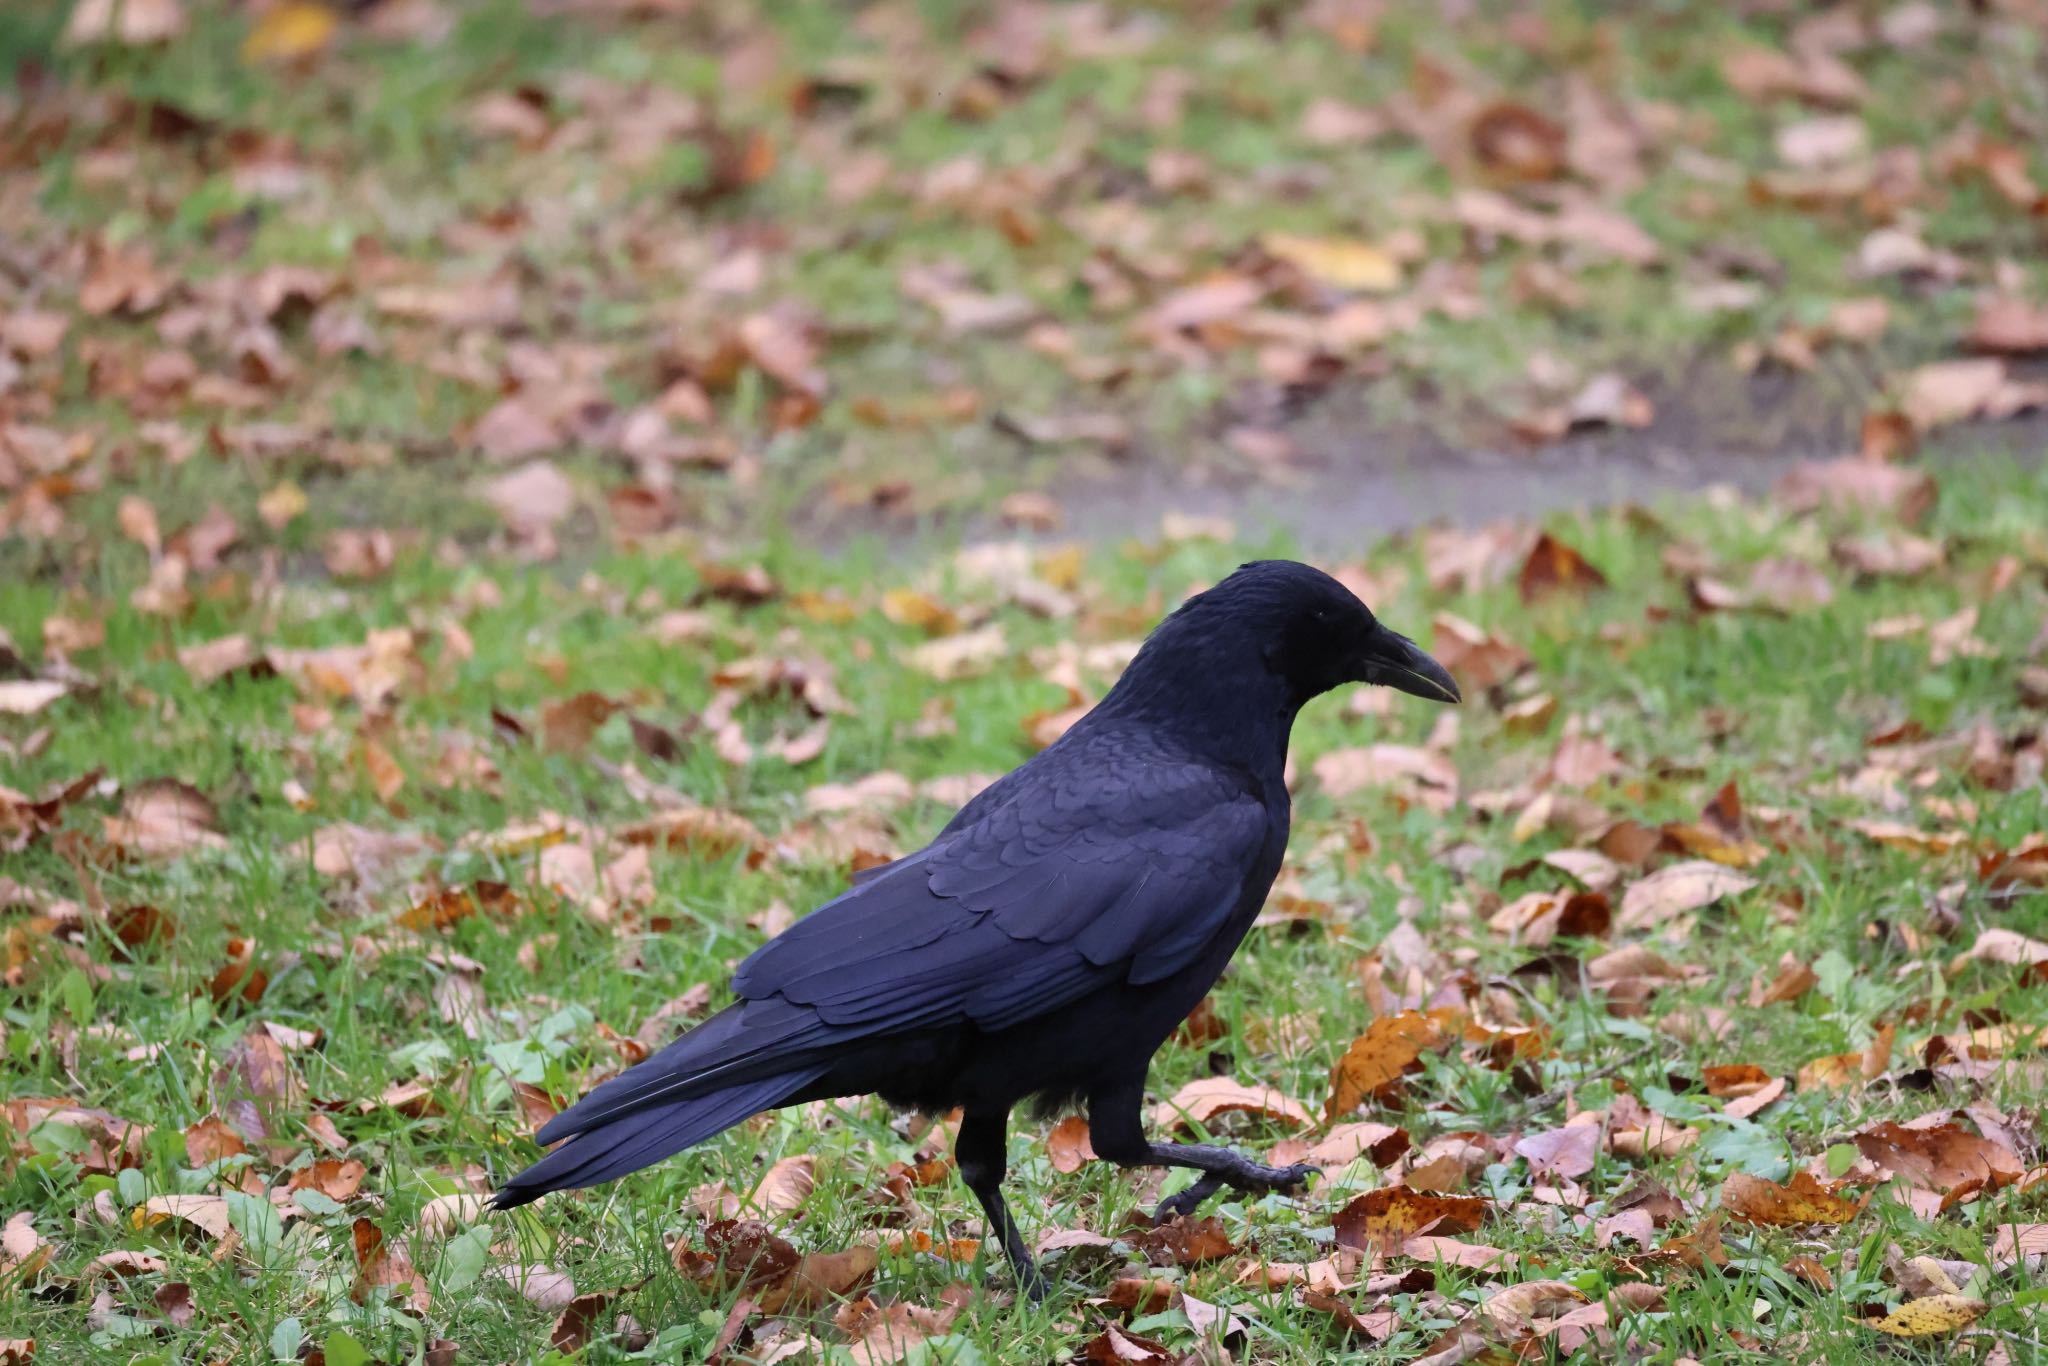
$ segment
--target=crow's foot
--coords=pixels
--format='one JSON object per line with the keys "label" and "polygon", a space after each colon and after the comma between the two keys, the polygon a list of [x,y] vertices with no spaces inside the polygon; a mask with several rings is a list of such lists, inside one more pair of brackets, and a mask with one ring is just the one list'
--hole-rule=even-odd
{"label": "crow's foot", "polygon": [[1283,1168],[1270,1167],[1239,1158],[1236,1164],[1226,1169],[1205,1172],[1195,1183],[1161,1202],[1152,1215],[1155,1226],[1180,1215],[1191,1215],[1209,1198],[1225,1187],[1254,1194],[1299,1187],[1321,1169],[1311,1164],[1297,1164]]}

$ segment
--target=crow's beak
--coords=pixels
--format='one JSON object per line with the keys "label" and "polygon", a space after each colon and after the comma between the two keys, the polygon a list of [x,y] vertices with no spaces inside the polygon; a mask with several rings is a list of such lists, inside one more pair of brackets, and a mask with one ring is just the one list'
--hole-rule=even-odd
{"label": "crow's beak", "polygon": [[1367,645],[1362,669],[1363,681],[1390,687],[1429,700],[1456,703],[1461,702],[1461,693],[1454,679],[1443,666],[1409,639],[1380,625]]}

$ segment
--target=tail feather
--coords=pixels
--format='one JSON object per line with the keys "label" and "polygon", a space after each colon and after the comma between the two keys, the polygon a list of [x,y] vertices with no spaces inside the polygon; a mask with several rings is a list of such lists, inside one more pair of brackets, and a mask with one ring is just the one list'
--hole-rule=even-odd
{"label": "tail feather", "polygon": [[583,1131],[506,1182],[493,1196],[493,1207],[502,1210],[524,1205],[551,1191],[592,1186],[655,1163],[782,1102],[822,1076],[827,1068],[813,1067],[756,1080],[691,1098],[645,1106]]}
{"label": "tail feather", "polygon": [[706,1096],[796,1070],[817,1060],[816,1045],[829,1042],[835,1032],[811,1010],[778,1001],[743,1001],[725,1009],[682,1035],[657,1053],[597,1087],[549,1121],[535,1136],[543,1145],[606,1126],[631,1115],[690,1098]]}

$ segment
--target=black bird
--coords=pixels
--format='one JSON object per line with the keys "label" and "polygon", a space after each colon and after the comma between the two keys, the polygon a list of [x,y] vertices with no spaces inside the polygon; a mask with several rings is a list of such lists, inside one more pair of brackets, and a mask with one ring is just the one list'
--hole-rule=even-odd
{"label": "black bird", "polygon": [[540,1143],[567,1142],[507,1182],[494,1198],[501,1210],[644,1168],[769,1108],[867,1093],[931,1112],[963,1109],[954,1155],[1028,1294],[1046,1288],[1002,1195],[1008,1111],[1027,1096],[1055,1104],[1085,1101],[1095,1153],[1118,1164],[1193,1167],[1202,1178],[1161,1205],[1156,1218],[1189,1212],[1224,1186],[1255,1192],[1299,1186],[1313,1169],[1265,1167],[1223,1147],[1151,1143],[1142,1129],[1142,1099],[1150,1058],[1217,980],[1259,911],[1281,864],[1291,817],[1282,769],[1293,718],[1310,698],[1349,682],[1379,683],[1436,701],[1460,700],[1448,671],[1326,574],[1294,561],[1247,563],[1165,618],[1106,697],[1055,743],[968,802],[924,849],[876,869],[754,952],[734,974],[736,1002],[555,1117],[537,1133]]}

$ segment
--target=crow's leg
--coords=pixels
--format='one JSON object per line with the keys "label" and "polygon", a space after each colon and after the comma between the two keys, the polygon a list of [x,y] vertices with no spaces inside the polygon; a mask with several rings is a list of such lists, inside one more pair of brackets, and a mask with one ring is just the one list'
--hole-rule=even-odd
{"label": "crow's leg", "polygon": [[1278,1168],[1257,1163],[1232,1150],[1209,1145],[1152,1143],[1145,1138],[1142,1120],[1142,1084],[1138,1085],[1092,1095],[1088,1104],[1091,1145],[1098,1156],[1123,1166],[1162,1166],[1191,1168],[1204,1173],[1195,1183],[1162,1202],[1152,1215],[1156,1224],[1178,1215],[1190,1214],[1225,1186],[1255,1194],[1298,1187],[1320,1169],[1310,1163]]}
{"label": "crow's leg", "polygon": [[1034,1301],[1044,1299],[1048,1286],[1028,1250],[1018,1226],[1005,1203],[1000,1187],[1007,1165],[1006,1110],[965,1112],[956,1140],[955,1157],[962,1179],[981,1205],[1010,1262],[1021,1289]]}

